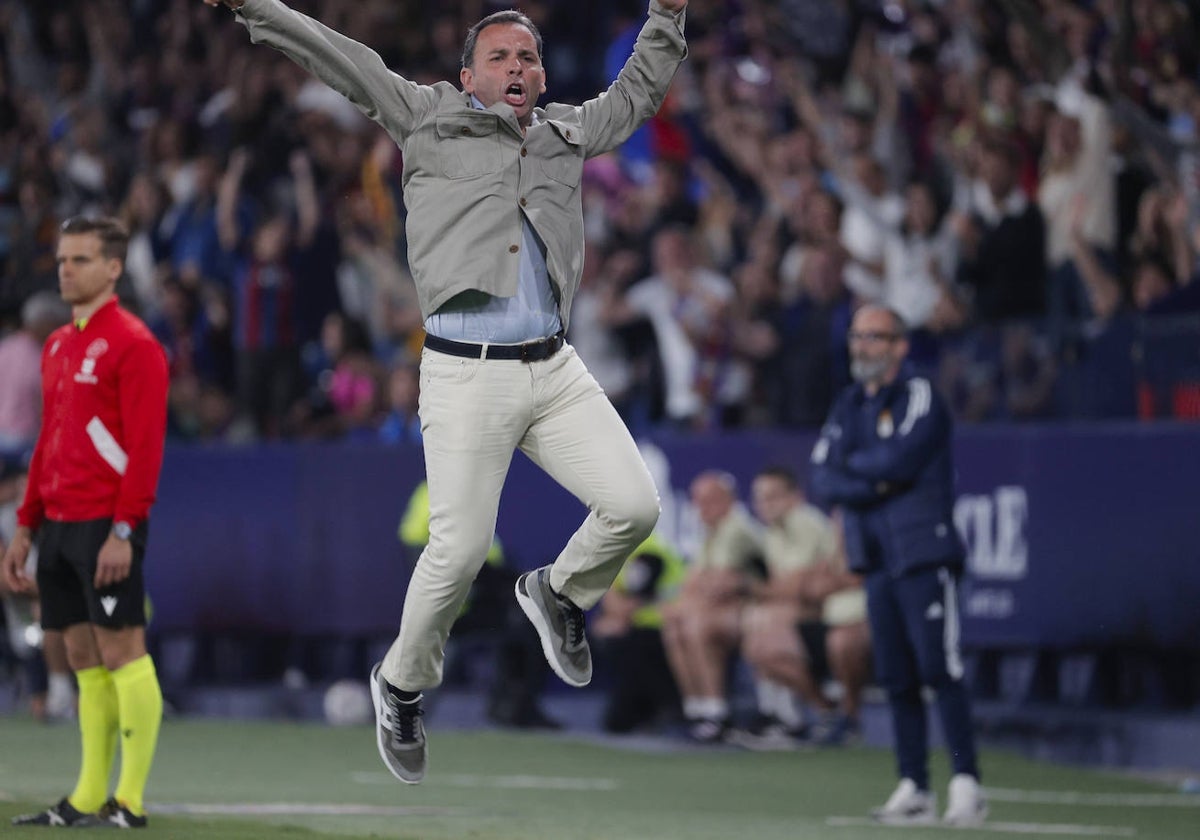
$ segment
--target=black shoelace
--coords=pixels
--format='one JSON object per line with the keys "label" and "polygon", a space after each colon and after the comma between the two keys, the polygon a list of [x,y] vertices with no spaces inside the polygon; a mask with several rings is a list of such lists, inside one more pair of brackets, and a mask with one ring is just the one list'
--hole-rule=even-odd
{"label": "black shoelace", "polygon": [[583,643],[585,631],[585,620],[583,611],[569,602],[559,599],[557,601],[566,629],[568,644],[571,648],[577,648]]}
{"label": "black shoelace", "polygon": [[393,745],[397,746],[415,743],[417,739],[417,728],[419,719],[423,714],[423,710],[418,702],[408,703],[402,703],[389,695],[388,704],[392,726],[391,730]]}

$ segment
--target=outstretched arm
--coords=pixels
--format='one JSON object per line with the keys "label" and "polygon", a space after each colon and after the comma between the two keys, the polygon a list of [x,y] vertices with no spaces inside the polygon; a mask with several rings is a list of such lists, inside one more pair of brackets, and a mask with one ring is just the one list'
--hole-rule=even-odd
{"label": "outstretched arm", "polygon": [[687,0],[650,0],[649,15],[635,43],[634,51],[611,86],[603,93],[579,106],[587,156],[592,157],[608,151],[621,144],[640,126],[656,114],[665,99],[676,70],[688,53],[683,32]]}
{"label": "outstretched arm", "polygon": [[223,5],[235,10],[249,31],[252,41],[274,47],[348,99],[368,117],[377,122],[399,143],[413,130],[422,115],[435,106],[438,97],[433,88],[416,84],[388,70],[381,57],[373,50],[288,7],[280,0],[202,0],[209,6]]}

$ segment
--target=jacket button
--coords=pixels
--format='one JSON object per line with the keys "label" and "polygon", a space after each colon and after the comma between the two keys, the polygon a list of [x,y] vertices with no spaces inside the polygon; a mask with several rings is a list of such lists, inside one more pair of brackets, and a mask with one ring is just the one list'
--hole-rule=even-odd
{"label": "jacket button", "polygon": [[571,130],[566,130],[565,135],[566,139],[570,140],[573,136]]}
{"label": "jacket button", "polygon": [[516,254],[519,250],[519,246],[513,243],[508,249],[510,253]]}
{"label": "jacket button", "polygon": [[520,197],[519,202],[520,206],[524,207],[527,206],[527,199],[524,197]]}
{"label": "jacket button", "polygon": [[520,155],[523,157],[527,156],[528,152],[527,148],[523,147],[522,147],[520,151]]}
{"label": "jacket button", "polygon": [[468,127],[462,127],[461,130],[461,134],[466,135],[470,135],[472,130]]}

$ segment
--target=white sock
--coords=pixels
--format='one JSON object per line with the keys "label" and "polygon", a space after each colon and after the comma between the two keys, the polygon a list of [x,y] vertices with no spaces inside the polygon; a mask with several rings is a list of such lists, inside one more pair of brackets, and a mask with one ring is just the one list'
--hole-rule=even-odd
{"label": "white sock", "polygon": [[700,698],[700,717],[712,720],[722,720],[729,717],[729,709],[728,704],[725,698],[718,697]]}
{"label": "white sock", "polygon": [[691,697],[685,697],[683,700],[683,710],[685,718],[692,720],[703,718],[702,709],[703,704],[701,698]]}
{"label": "white sock", "polygon": [[758,709],[762,714],[773,717],[789,728],[794,728],[799,726],[801,722],[801,715],[791,690],[785,686],[771,680],[761,679],[756,681],[755,685]]}

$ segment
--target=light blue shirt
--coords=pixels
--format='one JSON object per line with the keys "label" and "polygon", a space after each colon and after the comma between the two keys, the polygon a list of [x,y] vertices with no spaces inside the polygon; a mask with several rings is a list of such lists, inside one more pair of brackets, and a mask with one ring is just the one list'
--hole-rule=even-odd
{"label": "light blue shirt", "polygon": [[[518,265],[518,291],[514,297],[499,297],[476,291],[464,292],[454,297],[426,319],[424,326],[427,333],[441,338],[476,343],[514,344],[541,339],[555,334],[562,329],[557,298],[548,275],[544,245],[522,210],[522,242]],[[476,109],[484,110],[482,103],[473,95],[472,102]]]}

